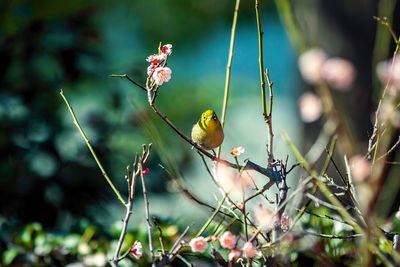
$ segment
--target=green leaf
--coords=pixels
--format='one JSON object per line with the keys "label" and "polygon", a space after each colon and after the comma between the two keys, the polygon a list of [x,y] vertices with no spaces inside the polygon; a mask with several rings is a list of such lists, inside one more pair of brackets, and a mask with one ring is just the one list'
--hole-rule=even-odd
{"label": "green leaf", "polygon": [[11,248],[7,250],[3,253],[3,263],[4,265],[8,265],[12,263],[12,262],[16,257],[18,255],[18,251],[17,248]]}

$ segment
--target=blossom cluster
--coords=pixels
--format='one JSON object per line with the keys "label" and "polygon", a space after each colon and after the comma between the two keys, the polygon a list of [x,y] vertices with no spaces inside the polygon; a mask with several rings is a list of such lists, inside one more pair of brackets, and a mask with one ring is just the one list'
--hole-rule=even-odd
{"label": "blossom cluster", "polygon": [[314,85],[325,81],[331,88],[343,91],[350,90],[356,75],[356,70],[353,64],[349,61],[343,58],[335,57],[330,58],[325,51],[319,48],[311,48],[299,56],[298,64],[300,72],[304,80],[309,83]]}
{"label": "blossom cluster", "polygon": [[172,46],[171,44],[167,44],[162,46],[161,47],[158,54],[154,54],[147,57],[146,61],[150,63],[150,64],[147,69],[148,78],[157,85],[160,86],[164,83],[169,81],[171,79],[172,71],[169,67],[165,67],[165,66],[168,56],[170,56],[172,52]]}
{"label": "blossom cluster", "polygon": [[[214,235],[209,238],[203,237],[201,236],[193,238],[189,243],[190,248],[194,252],[204,253],[207,249],[209,245],[209,242],[215,246],[213,243],[219,242],[221,248],[229,251],[228,257],[230,262],[235,262],[241,257],[251,259],[257,259],[262,256],[262,252],[258,248],[254,246],[252,242],[246,241],[240,246],[238,246],[239,241],[239,237],[229,231],[225,231],[221,236]],[[274,217],[272,211],[262,205],[258,205],[253,212],[255,218],[257,223],[260,228],[265,230],[272,227]],[[290,225],[290,221],[288,215],[284,213],[281,217],[280,222],[280,227],[283,231],[287,231]],[[239,209],[243,212],[243,203],[239,202],[238,201],[237,205]]]}
{"label": "blossom cluster", "polygon": [[[241,249],[237,248],[238,237],[229,231],[225,231],[220,237],[214,236],[211,237],[211,242],[215,243],[219,241],[221,247],[230,251],[228,257],[231,262],[236,260],[242,256],[246,258],[261,258],[261,252],[250,242],[245,242]],[[189,244],[193,252],[197,252],[204,253],[208,247],[208,239],[200,236],[192,239]]]}
{"label": "blossom cluster", "polygon": [[[300,55],[298,62],[299,69],[302,76],[305,81],[313,85],[316,85],[325,83],[333,89],[344,91],[350,90],[353,84],[356,74],[356,70],[353,64],[349,61],[343,58],[335,57],[330,58],[326,52],[319,48],[311,48]],[[320,118],[322,111],[322,103],[320,97],[310,92],[306,92],[299,98],[298,105],[299,103],[300,116],[303,121],[307,123],[313,122]]]}

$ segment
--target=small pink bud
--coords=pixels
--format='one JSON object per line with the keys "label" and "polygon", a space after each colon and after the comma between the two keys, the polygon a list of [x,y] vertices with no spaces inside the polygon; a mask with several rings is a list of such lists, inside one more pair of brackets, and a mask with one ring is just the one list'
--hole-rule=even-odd
{"label": "small pink bud", "polygon": [[150,169],[148,168],[144,168],[146,169],[143,169],[142,173],[143,171],[143,175],[145,175],[149,173],[150,171]]}
{"label": "small pink bud", "polygon": [[158,64],[166,59],[166,55],[164,54],[153,54],[155,55],[151,55],[147,57],[146,61],[149,62],[154,65],[158,65]]}
{"label": "small pink bud", "polygon": [[285,213],[283,213],[281,217],[281,221],[280,222],[281,228],[283,231],[287,231],[289,229],[290,223],[289,216]]}
{"label": "small pink bud", "polygon": [[219,238],[217,236],[213,235],[211,238],[211,242],[215,242],[213,243],[218,242]]}
{"label": "small pink bud", "polygon": [[143,252],[142,251],[142,246],[141,242],[137,241],[136,240],[133,246],[132,245],[131,251],[130,251],[133,257],[137,260],[139,260],[141,257]]}
{"label": "small pink bud", "polygon": [[161,53],[168,55],[168,56],[171,55],[172,51],[172,45],[170,44],[165,44],[167,45],[163,45],[161,49]]}
{"label": "small pink bud", "polygon": [[244,210],[244,206],[243,202],[237,202],[236,205],[239,210],[242,211]]}
{"label": "small pink bud", "polygon": [[235,147],[231,149],[231,155],[235,156],[236,157],[244,153],[245,152],[245,148],[244,148],[241,146],[237,147]]}

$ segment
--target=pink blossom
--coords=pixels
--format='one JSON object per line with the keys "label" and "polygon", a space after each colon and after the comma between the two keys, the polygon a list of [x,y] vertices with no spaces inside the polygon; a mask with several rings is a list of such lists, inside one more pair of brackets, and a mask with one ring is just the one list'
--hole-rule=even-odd
{"label": "pink blossom", "polygon": [[220,236],[220,241],[221,247],[228,249],[231,249],[235,248],[237,240],[237,237],[229,231],[225,231],[221,237]]}
{"label": "pink blossom", "polygon": [[208,245],[207,240],[203,237],[196,237],[191,240],[189,244],[193,252],[198,252],[202,253],[207,249]]}
{"label": "pink blossom", "polygon": [[171,56],[172,50],[172,45],[170,44],[165,44],[167,45],[163,45],[161,48],[161,53],[169,56],[170,54]]}
{"label": "pink blossom", "polygon": [[244,153],[245,152],[245,148],[241,147],[243,146],[239,146],[237,147],[233,147],[231,150],[231,154],[236,157]]}
{"label": "pink blossom", "polygon": [[148,168],[144,168],[146,169],[143,169],[142,173],[143,171],[143,175],[145,175],[149,173],[150,171],[150,169]]}
{"label": "pink blossom", "polygon": [[322,67],[324,63],[328,57],[326,53],[322,49],[318,48],[312,48],[300,55],[298,62],[299,69],[302,76],[305,81],[311,84],[318,84],[321,80],[321,73]]}
{"label": "pink blossom", "polygon": [[154,54],[149,56],[148,56],[146,60],[147,61],[154,65],[158,65],[158,64],[166,59],[166,54]]}
{"label": "pink blossom", "polygon": [[131,253],[133,257],[137,260],[139,260],[141,257],[143,253],[142,250],[142,246],[141,242],[137,241],[136,240],[132,248],[131,249]]}
{"label": "pink blossom", "polygon": [[338,90],[346,91],[350,89],[352,85],[356,75],[356,71],[354,65],[349,61],[345,59],[336,57],[338,58],[331,58],[325,61],[322,67],[322,77],[328,84],[331,87]]}
{"label": "pink blossom", "polygon": [[265,207],[262,204],[258,204],[254,209],[253,213],[257,223],[258,223],[259,227],[265,230],[271,228],[273,224],[273,212],[269,209]]}
{"label": "pink blossom", "polygon": [[217,236],[213,235],[211,238],[211,242],[215,242],[214,243],[218,241],[219,240]]}
{"label": "pink blossom", "polygon": [[154,71],[152,75],[152,79],[154,80],[156,84],[160,86],[161,85],[165,82],[168,82],[171,78],[171,76],[172,72],[170,68],[166,67],[157,67]]}
{"label": "pink blossom", "polygon": [[237,202],[236,205],[239,210],[242,211],[244,210],[244,206],[243,202]]}
{"label": "pink blossom", "polygon": [[394,61],[391,59],[384,61],[381,62],[377,64],[376,70],[378,77],[382,83],[386,86],[387,83],[388,85],[388,92],[389,94],[394,96],[395,95],[399,92],[400,88],[400,58],[396,57]]}
{"label": "pink blossom", "polygon": [[361,155],[356,155],[350,158],[350,165],[353,179],[358,182],[361,182],[366,181],[369,177],[371,173],[371,166],[370,162]]}
{"label": "pink blossom", "polygon": [[251,242],[246,242],[243,247],[242,249],[243,253],[243,256],[247,258],[260,258],[261,256],[261,252],[256,249]]}
{"label": "pink blossom", "polygon": [[316,95],[312,93],[308,92],[307,92],[300,96],[298,103],[300,111],[300,116],[303,121],[307,123],[310,123],[315,121],[321,116],[322,112],[322,103],[320,98]]}
{"label": "pink blossom", "polygon": [[230,262],[234,261],[234,260],[239,258],[241,255],[241,251],[237,249],[232,249],[234,250],[231,250],[228,256]]}
{"label": "pink blossom", "polygon": [[287,231],[289,229],[290,223],[289,216],[285,213],[283,213],[281,217],[280,223],[281,227],[282,230]]}
{"label": "pink blossom", "polygon": [[247,189],[251,188],[254,184],[253,182],[254,178],[247,172],[243,172],[240,174],[237,173],[237,170],[227,167],[221,164],[217,165],[219,166],[214,166],[213,172],[217,180],[225,191],[230,193],[233,199],[242,199],[243,195],[243,189]]}

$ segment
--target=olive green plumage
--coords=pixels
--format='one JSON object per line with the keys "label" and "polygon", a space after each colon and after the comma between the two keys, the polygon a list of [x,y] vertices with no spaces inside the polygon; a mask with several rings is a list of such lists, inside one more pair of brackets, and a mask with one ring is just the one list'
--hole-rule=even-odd
{"label": "olive green plumage", "polygon": [[201,146],[207,150],[211,150],[221,145],[223,141],[224,137],[223,129],[219,120],[216,114],[213,110],[209,109],[204,111],[196,124],[193,126],[191,136],[193,141]]}

